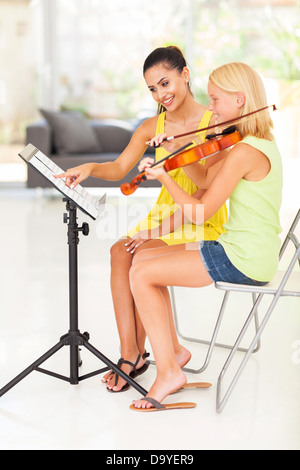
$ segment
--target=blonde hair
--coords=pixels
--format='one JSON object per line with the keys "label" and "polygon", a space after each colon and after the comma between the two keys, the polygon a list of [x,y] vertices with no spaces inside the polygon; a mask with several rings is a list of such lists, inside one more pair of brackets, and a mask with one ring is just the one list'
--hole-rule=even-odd
{"label": "blonde hair", "polygon": [[[245,103],[241,110],[240,116],[262,108],[267,106],[267,101],[265,89],[261,78],[258,73],[246,64],[239,62],[234,62],[219,67],[210,74],[209,78],[216,86],[229,93],[243,92],[245,96]],[[241,121],[238,126],[242,136],[251,135],[264,139],[273,140],[273,136],[271,130],[274,126],[267,109],[255,114]]]}

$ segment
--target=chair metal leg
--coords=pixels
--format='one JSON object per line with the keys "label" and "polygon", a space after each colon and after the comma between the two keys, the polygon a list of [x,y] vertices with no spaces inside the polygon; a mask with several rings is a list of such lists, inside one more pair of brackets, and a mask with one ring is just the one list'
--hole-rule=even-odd
{"label": "chair metal leg", "polygon": [[244,357],[235,375],[221,400],[221,391],[222,381],[226,372],[241,341],[245,333],[260,302],[265,294],[263,293],[259,294],[255,303],[238,337],[235,344],[230,353],[222,369],[218,378],[216,401],[216,410],[219,414],[223,410],[241,374],[244,369],[255,346],[259,340],[268,320],[276,305],[278,300],[283,294],[283,290],[288,279],[297,260],[299,261],[300,250],[300,246],[299,246],[284,276],[276,293],[268,308],[266,313],[253,340]]}
{"label": "chair metal leg", "polygon": [[218,413],[222,411],[230,395],[250,356],[253,351],[255,346],[259,340],[262,332],[262,326],[258,329],[254,338],[250,346],[247,350],[243,360],[239,368],[225,394],[223,399],[221,399],[221,387],[223,378],[230,364],[247,329],[253,318],[255,311],[257,311],[258,306],[262,299],[263,295],[264,294],[260,294],[257,299],[233,347],[222,369],[218,378],[217,386],[216,405],[216,409]]}
{"label": "chair metal leg", "polygon": [[[213,333],[212,337],[210,342],[205,342],[210,345],[209,346],[205,360],[202,366],[198,369],[193,369],[185,367],[182,369],[186,372],[194,373],[197,374],[203,372],[207,367],[209,363],[212,353],[213,349],[216,344],[216,339],[221,323],[227,302],[228,301],[229,291],[226,291],[224,295],[220,311],[217,320]],[[202,341],[194,340],[197,342],[201,342]]]}
{"label": "chair metal leg", "polygon": [[[174,288],[170,286],[170,294],[172,305],[175,326],[178,336],[187,341],[203,344],[209,345],[208,351],[205,360],[203,364],[199,369],[183,368],[183,371],[197,374],[203,372],[207,367],[209,363],[212,353],[214,346],[228,349],[232,349],[232,345],[229,345],[215,342],[220,326],[228,299],[229,293],[231,291],[226,291],[224,295],[220,311],[217,320],[213,333],[212,337],[210,341],[186,336],[181,333],[179,329],[178,317],[176,307]],[[256,333],[259,325],[258,317],[258,313],[256,308],[254,314],[255,328]],[[259,340],[253,352],[257,352],[260,347],[260,342]],[[255,292],[252,294],[253,304],[255,304],[256,298]],[[238,348],[238,351],[247,352],[247,349],[243,348]]]}
{"label": "chair metal leg", "polygon": [[[223,316],[229,295],[229,291],[226,291],[224,295],[221,307],[213,333],[212,337],[210,341],[205,341],[209,346],[205,360],[202,366],[198,369],[193,369],[185,367],[182,369],[183,371],[198,374],[204,371],[207,367],[209,363],[212,353],[213,349],[216,344],[216,339],[220,326]],[[173,307],[174,321],[177,332],[178,323],[176,311],[176,307],[173,288],[170,288],[171,301],[172,301]],[[192,341],[199,342],[204,342],[204,341],[195,339],[191,339],[182,336],[182,338]],[[154,360],[149,363],[155,364]]]}

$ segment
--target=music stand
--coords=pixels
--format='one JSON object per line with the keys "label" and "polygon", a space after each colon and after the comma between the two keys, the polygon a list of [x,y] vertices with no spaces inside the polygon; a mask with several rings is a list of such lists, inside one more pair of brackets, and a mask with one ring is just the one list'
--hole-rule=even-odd
{"label": "music stand", "polygon": [[[8,391],[33,371],[35,370],[68,382],[73,385],[77,384],[81,381],[111,369],[125,380],[144,396],[147,394],[147,391],[126,374],[115,364],[89,343],[89,332],[80,333],[78,326],[78,275],[77,246],[79,242],[79,232],[86,236],[89,234],[89,227],[87,223],[83,223],[82,227],[78,227],[77,220],[77,207],[95,221],[103,210],[106,198],[106,194],[100,199],[91,196],[89,192],[79,185],[72,189],[66,186],[63,180],[54,178],[53,174],[60,174],[64,171],[39,150],[31,144],[29,144],[18,154],[25,162],[33,167],[56,187],[64,196],[63,200],[66,204],[67,213],[64,214],[64,223],[68,223],[68,231],[67,231],[69,250],[69,331],[60,338],[59,342],[29,366],[1,389],[0,390],[0,397]],[[70,376],[68,377],[40,367],[41,364],[60,350],[64,346],[70,346]],[[107,367],[79,376],[80,359],[79,346],[83,346],[103,362]]]}

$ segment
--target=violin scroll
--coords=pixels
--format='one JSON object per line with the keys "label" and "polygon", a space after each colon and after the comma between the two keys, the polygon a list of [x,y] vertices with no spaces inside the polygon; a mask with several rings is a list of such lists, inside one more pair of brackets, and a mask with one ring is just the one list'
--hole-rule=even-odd
{"label": "violin scroll", "polygon": [[125,183],[121,184],[120,188],[122,193],[125,195],[129,195],[133,194],[141,183],[141,182],[146,180],[146,177],[145,172],[142,172],[132,179],[131,183]]}

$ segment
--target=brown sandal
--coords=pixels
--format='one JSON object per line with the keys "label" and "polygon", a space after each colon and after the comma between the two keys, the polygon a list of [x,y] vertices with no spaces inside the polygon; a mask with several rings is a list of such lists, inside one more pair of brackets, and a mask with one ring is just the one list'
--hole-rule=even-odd
{"label": "brown sandal", "polygon": [[133,405],[130,405],[130,409],[135,411],[146,412],[161,411],[165,410],[180,409],[187,409],[196,407],[196,403],[190,402],[185,402],[168,404],[164,405],[156,400],[150,397],[143,397],[142,399],[151,403],[153,406],[149,408],[137,408]]}

